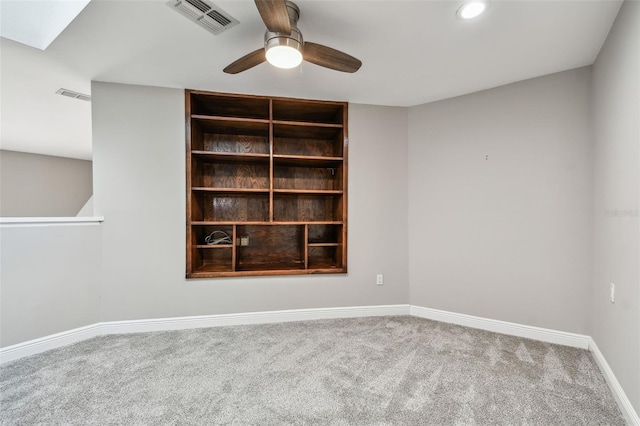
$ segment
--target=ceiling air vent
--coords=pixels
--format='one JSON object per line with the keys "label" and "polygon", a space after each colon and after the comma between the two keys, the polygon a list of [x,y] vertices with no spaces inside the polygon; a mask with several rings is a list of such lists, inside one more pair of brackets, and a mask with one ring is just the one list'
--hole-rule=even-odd
{"label": "ceiling air vent", "polygon": [[198,24],[215,35],[217,35],[238,24],[240,22],[234,18],[219,7],[212,3],[204,0],[170,0],[167,4],[190,20]]}
{"label": "ceiling air vent", "polygon": [[87,101],[91,101],[91,97],[88,95],[62,88],[61,88],[56,91],[56,94],[76,99]]}

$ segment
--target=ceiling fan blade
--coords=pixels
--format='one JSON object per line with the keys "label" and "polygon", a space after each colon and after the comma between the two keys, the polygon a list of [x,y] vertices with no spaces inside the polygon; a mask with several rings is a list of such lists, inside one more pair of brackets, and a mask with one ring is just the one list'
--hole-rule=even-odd
{"label": "ceiling fan blade", "polygon": [[266,60],[265,52],[264,48],[260,48],[242,57],[225,67],[223,71],[229,74],[236,74],[249,69],[255,66],[260,64]]}
{"label": "ceiling fan blade", "polygon": [[303,49],[303,59],[317,65],[339,71],[350,73],[356,72],[361,67],[362,62],[356,58],[335,49],[318,44],[305,41]]}
{"label": "ceiling fan blade", "polygon": [[291,26],[286,4],[284,0],[254,0],[263,21],[268,30],[271,32],[283,33],[287,35],[291,34]]}

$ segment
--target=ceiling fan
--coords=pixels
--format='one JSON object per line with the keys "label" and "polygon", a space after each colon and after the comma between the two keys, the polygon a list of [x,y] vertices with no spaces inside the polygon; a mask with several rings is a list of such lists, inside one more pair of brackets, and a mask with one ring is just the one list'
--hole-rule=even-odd
{"label": "ceiling fan", "polygon": [[327,68],[348,73],[354,73],[361,67],[362,62],[354,57],[332,48],[312,42],[305,42],[300,31],[296,26],[301,12],[296,4],[288,0],[255,0],[256,6],[267,29],[264,39],[264,47],[256,50],[240,58],[224,68],[224,72],[230,74],[236,74],[249,69],[266,61],[280,68],[293,68],[299,65],[302,60]]}

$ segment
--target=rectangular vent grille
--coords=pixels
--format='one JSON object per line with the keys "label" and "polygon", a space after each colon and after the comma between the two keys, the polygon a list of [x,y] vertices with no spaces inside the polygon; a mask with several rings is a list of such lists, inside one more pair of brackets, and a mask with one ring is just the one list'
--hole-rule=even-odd
{"label": "rectangular vent grille", "polygon": [[60,95],[68,97],[85,101],[91,101],[91,97],[88,95],[62,88],[56,91],[56,94],[60,94]]}
{"label": "rectangular vent grille", "polygon": [[204,2],[200,0],[186,0],[186,2],[190,4],[199,10],[203,13],[205,13],[212,8],[209,6]]}
{"label": "rectangular vent grille", "polygon": [[228,26],[232,21],[217,11],[216,10],[212,10],[212,11],[207,13],[207,15],[223,26]]}
{"label": "rectangular vent grille", "polygon": [[240,22],[234,18],[219,7],[212,3],[204,0],[171,0],[166,4],[186,17],[215,35],[219,34],[238,24]]}

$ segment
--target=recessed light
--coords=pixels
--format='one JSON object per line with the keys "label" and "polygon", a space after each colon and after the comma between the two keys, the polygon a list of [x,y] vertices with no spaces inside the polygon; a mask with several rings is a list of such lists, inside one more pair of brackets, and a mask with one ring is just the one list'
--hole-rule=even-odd
{"label": "recessed light", "polygon": [[464,4],[459,8],[457,12],[457,16],[462,19],[471,19],[476,17],[483,13],[486,10],[487,4],[485,1],[471,1]]}

